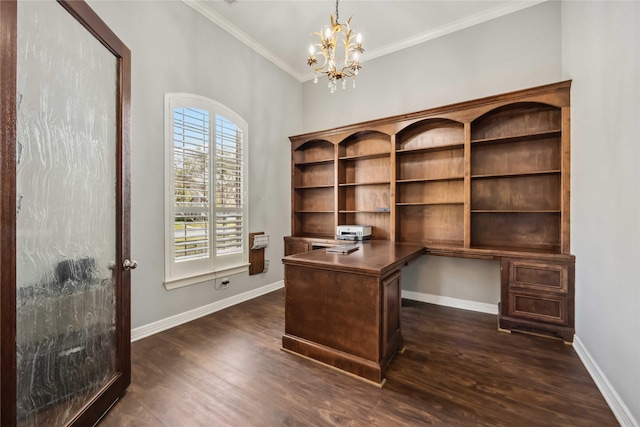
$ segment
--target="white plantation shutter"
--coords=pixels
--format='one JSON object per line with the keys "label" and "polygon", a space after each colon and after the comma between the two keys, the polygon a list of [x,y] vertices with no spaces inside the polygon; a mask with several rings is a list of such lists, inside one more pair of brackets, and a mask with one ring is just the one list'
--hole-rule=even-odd
{"label": "white plantation shutter", "polygon": [[209,177],[210,152],[209,147],[209,113],[205,110],[190,108],[178,108],[173,110],[174,136],[174,238],[175,260],[179,262],[197,258],[208,257],[210,252],[209,223],[210,216]]}
{"label": "white plantation shutter", "polygon": [[216,251],[217,255],[229,254],[242,252],[244,243],[243,238],[244,221],[243,212],[244,205],[243,200],[243,132],[233,123],[221,116],[216,116],[216,157],[215,161],[216,181]]}
{"label": "white plantation shutter", "polygon": [[168,190],[166,200],[166,236],[165,285],[168,289],[213,279],[219,274],[232,274],[246,270],[248,265],[246,188],[247,156],[247,125],[237,114],[212,100],[194,95],[182,94],[166,94],[165,99],[165,145],[165,176]]}

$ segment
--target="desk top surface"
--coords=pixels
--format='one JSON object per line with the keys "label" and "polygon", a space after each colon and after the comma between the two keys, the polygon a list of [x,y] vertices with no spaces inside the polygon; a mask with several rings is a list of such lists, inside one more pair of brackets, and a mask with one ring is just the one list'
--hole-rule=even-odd
{"label": "desk top surface", "polygon": [[365,241],[359,243],[359,250],[346,254],[327,252],[326,248],[288,256],[281,259],[285,265],[296,265],[374,275],[381,275],[402,265],[416,258],[425,253],[425,246],[414,244],[396,243],[388,241]]}

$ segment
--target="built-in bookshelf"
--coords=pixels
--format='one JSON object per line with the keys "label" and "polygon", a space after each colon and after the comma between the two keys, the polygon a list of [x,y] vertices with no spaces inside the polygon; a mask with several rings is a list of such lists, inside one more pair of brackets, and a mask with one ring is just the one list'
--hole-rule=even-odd
{"label": "built-in bookshelf", "polygon": [[338,144],[338,225],[357,224],[372,225],[372,238],[390,240],[390,220],[391,172],[390,157],[391,149],[390,136],[383,133],[372,131],[363,131],[352,134]]}
{"label": "built-in bookshelf", "polygon": [[496,108],[471,122],[471,225],[471,247],[501,247],[522,250],[543,250],[555,253],[561,253],[561,186],[562,168],[561,145],[562,109],[551,105],[529,102],[519,102]]}
{"label": "built-in bookshelf", "polygon": [[443,119],[426,119],[412,124],[396,134],[396,218],[397,232],[396,237],[398,241],[453,244],[462,247],[464,243],[464,123]]}
{"label": "built-in bookshelf", "polygon": [[[555,324],[553,331],[565,337],[573,336],[573,257],[570,253],[570,188],[569,81],[403,115],[292,137],[292,236],[286,238],[285,253],[314,249],[313,242],[332,244],[338,224],[372,225],[372,238],[424,244],[430,254],[476,258],[510,260],[502,279],[501,322],[509,326],[531,322],[535,325]],[[572,282],[563,287],[542,285],[529,289],[522,277],[528,275],[541,282],[557,274]],[[513,259],[529,259],[534,267],[513,263]]]}
{"label": "built-in bookshelf", "polygon": [[305,143],[292,152],[292,226],[295,231],[295,235],[303,237],[332,237],[334,233],[334,223],[333,218],[335,210],[334,195],[334,145],[328,141],[314,140]]}

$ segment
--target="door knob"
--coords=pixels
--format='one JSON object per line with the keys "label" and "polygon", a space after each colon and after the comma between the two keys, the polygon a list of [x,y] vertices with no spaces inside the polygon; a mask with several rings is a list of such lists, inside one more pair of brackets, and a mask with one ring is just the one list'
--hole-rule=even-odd
{"label": "door knob", "polygon": [[137,266],[137,261],[133,260],[125,259],[123,262],[123,270],[127,271],[127,270],[131,269],[135,269]]}

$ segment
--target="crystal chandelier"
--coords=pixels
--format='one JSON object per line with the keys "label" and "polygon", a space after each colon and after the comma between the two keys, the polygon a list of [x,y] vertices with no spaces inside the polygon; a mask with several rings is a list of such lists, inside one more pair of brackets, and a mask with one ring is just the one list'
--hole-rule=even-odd
{"label": "crystal chandelier", "polygon": [[[332,94],[337,90],[338,81],[342,81],[342,88],[346,89],[346,79],[353,76],[353,86],[355,89],[355,79],[361,67],[359,61],[359,57],[364,51],[361,44],[362,37],[360,33],[355,38],[355,43],[353,39],[353,33],[350,27],[351,18],[344,24],[339,23],[339,19],[338,6],[339,0],[336,0],[336,10],[335,17],[331,14],[331,21],[330,26],[326,26],[319,32],[312,33],[319,36],[320,42],[310,46],[307,64],[315,70],[314,83],[318,83],[318,74],[326,74],[328,78],[328,86]],[[344,45],[343,58],[337,56],[338,44]],[[317,57],[322,57],[322,64],[319,64]],[[316,56],[316,47],[319,48]]]}

